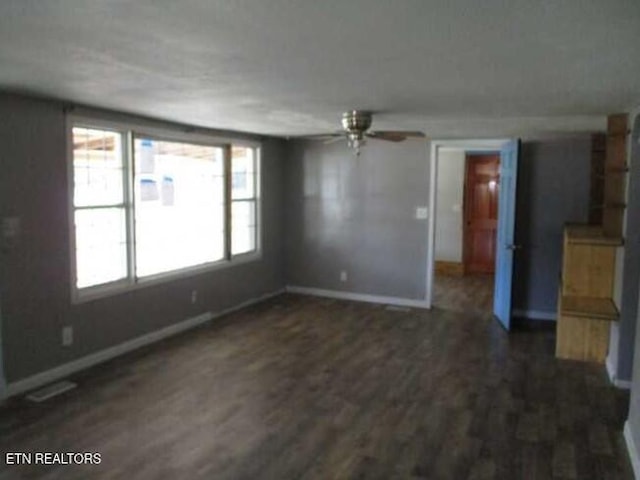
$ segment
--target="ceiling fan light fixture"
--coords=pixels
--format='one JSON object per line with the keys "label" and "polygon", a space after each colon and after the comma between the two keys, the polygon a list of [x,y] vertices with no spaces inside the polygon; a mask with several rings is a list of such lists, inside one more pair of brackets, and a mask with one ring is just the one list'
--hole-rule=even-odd
{"label": "ceiling fan light fixture", "polygon": [[348,142],[348,146],[353,149],[356,156],[360,156],[360,149],[366,142],[365,138],[361,132],[350,132],[347,136]]}

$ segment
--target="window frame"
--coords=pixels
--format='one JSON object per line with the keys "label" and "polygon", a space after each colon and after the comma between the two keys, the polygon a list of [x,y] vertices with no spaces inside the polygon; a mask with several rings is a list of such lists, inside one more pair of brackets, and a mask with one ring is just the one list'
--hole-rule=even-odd
{"label": "window frame", "polygon": [[[261,224],[262,217],[261,200],[261,148],[254,148],[254,157],[253,161],[254,177],[254,188],[253,196],[249,198],[233,199],[233,190],[230,184],[228,190],[229,212],[231,229],[230,231],[231,235],[233,231],[233,225],[231,213],[233,209],[234,202],[251,202],[255,203],[255,221],[254,232],[255,250],[234,254],[232,250],[233,246],[232,238],[229,238],[229,253],[232,258],[240,258],[246,255],[250,255],[256,251],[261,251]],[[233,182],[233,159],[230,155],[229,174],[229,182]],[[246,147],[246,145],[237,144],[234,145]]]}
{"label": "window frame", "polygon": [[[66,121],[69,239],[71,295],[71,304],[78,304],[192,276],[224,269],[245,263],[260,260],[262,256],[262,177],[261,173],[262,153],[262,143],[259,141],[194,132],[186,128],[182,131],[166,127],[148,126],[140,123],[125,121],[116,121],[94,116],[67,114]],[[136,267],[134,169],[136,161],[134,151],[136,138],[148,138],[159,141],[187,143],[225,149],[223,172],[225,186],[224,199],[224,255],[222,259],[137,278],[135,271]],[[113,131],[121,134],[123,174],[123,200],[125,213],[127,252],[127,272],[125,278],[102,284],[79,288],[77,282],[76,238],[74,192],[75,192],[73,131],[74,127]],[[231,213],[232,206],[231,177],[231,146],[239,146],[253,149],[255,155],[256,185],[256,244],[254,250],[236,255],[231,255],[231,232],[232,228]]]}

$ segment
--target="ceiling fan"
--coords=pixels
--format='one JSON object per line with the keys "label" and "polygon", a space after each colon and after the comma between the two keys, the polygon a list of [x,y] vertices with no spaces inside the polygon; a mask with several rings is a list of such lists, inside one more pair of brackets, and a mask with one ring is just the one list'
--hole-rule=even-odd
{"label": "ceiling fan", "polygon": [[417,131],[369,131],[372,121],[372,113],[368,111],[353,110],[343,113],[341,122],[343,130],[335,133],[306,136],[305,138],[320,140],[325,140],[327,144],[346,137],[349,147],[354,149],[355,156],[360,154],[360,148],[366,143],[366,138],[370,138],[394,142],[400,142],[410,138],[425,138],[424,133]]}

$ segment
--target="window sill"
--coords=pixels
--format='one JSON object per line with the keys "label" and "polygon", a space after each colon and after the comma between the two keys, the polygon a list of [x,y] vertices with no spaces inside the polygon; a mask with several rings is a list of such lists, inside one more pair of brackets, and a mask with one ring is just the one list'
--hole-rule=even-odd
{"label": "window sill", "polygon": [[209,263],[188,267],[178,270],[158,274],[137,279],[122,279],[114,282],[81,289],[73,288],[71,301],[72,305],[80,304],[127,293],[145,288],[183,279],[198,275],[219,271],[260,260],[262,257],[262,251],[255,251],[237,255],[231,260],[221,260]]}

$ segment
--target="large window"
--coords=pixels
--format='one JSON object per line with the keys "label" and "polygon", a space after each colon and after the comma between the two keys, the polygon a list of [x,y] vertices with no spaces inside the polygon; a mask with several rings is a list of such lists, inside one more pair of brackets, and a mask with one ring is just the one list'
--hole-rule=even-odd
{"label": "large window", "polygon": [[225,234],[224,148],[172,142],[143,137],[136,137],[134,143],[135,175],[135,218],[136,276],[142,277],[215,261],[223,259],[225,254],[224,242]]}
{"label": "large window", "polygon": [[259,151],[257,145],[187,137],[177,140],[155,133],[151,135],[134,133],[133,129],[104,127],[98,122],[78,122],[71,127],[73,183],[73,214],[75,291],[78,298],[91,297],[116,289],[125,289],[145,281],[206,268],[213,268],[256,256],[259,248]]}

